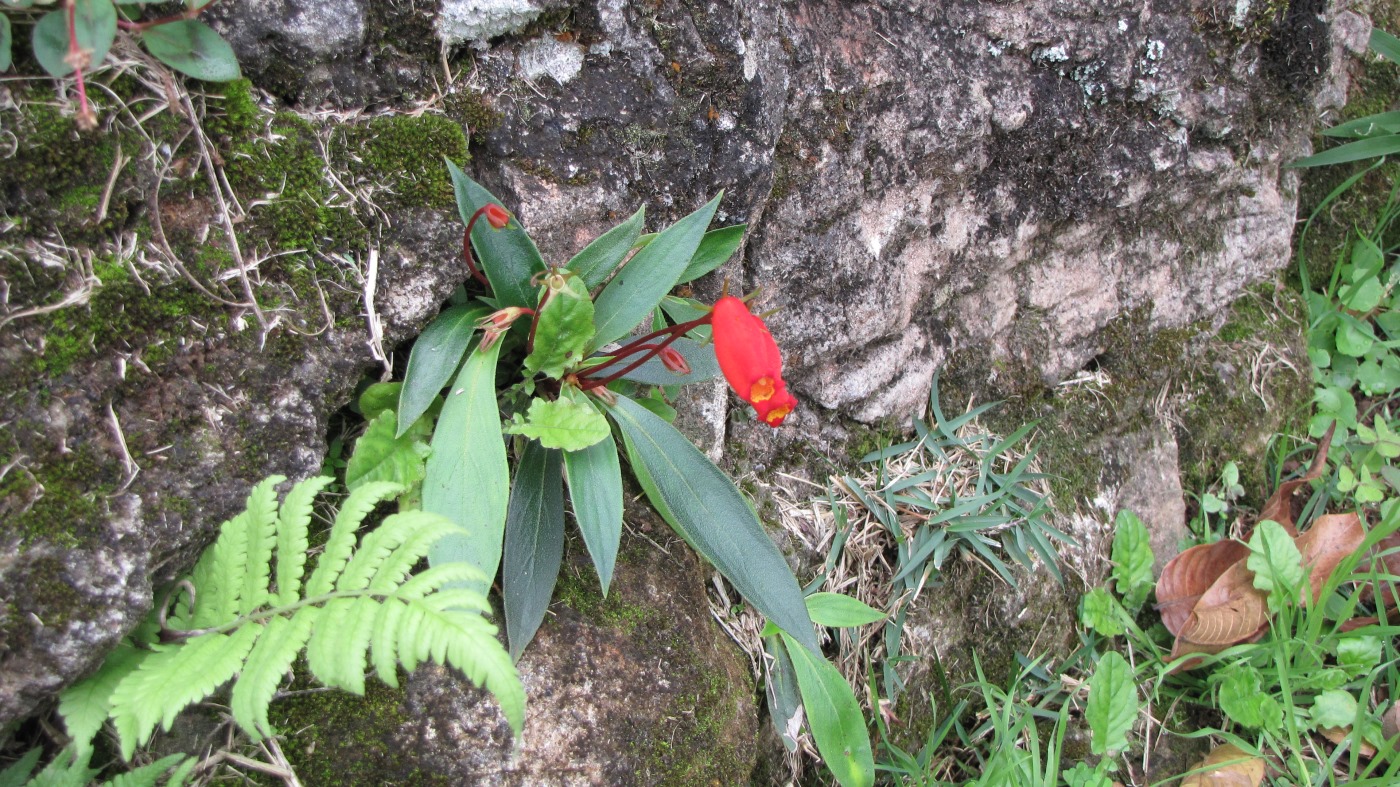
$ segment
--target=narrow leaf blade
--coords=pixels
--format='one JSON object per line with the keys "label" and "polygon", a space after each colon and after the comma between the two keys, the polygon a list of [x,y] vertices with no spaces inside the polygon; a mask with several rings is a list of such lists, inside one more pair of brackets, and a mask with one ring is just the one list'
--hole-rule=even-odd
{"label": "narrow leaf blade", "polygon": [[399,399],[398,412],[399,416],[398,435],[402,434],[429,409],[432,403],[457,370],[473,336],[475,323],[491,311],[488,307],[463,305],[446,310],[424,329],[411,350]]}
{"label": "narrow leaf blade", "polygon": [[622,530],[623,496],[619,456],[615,442],[609,438],[580,451],[564,452],[564,463],[574,515],[598,575],[603,595],[607,595],[615,564]]}
{"label": "narrow leaf blade", "polygon": [[506,523],[502,582],[506,625],[512,660],[517,661],[543,621],[555,584],[562,559],[564,518],[560,452],[531,442],[526,447],[516,471]]}
{"label": "narrow leaf blade", "polygon": [[[507,228],[496,230],[483,220],[474,226],[471,240],[481,267],[491,284],[499,306],[534,306],[535,299],[530,280],[536,273],[545,270],[545,265],[534,243],[518,222],[514,221]],[[465,224],[477,210],[489,204],[502,204],[500,200],[470,178],[454,163],[446,161],[453,184],[460,216]]]}
{"label": "narrow leaf blade", "polygon": [[839,672],[824,659],[810,652],[785,632],[782,636],[794,668],[809,726],[824,762],[843,787],[863,787],[874,784],[874,764],[868,732],[853,691]]}

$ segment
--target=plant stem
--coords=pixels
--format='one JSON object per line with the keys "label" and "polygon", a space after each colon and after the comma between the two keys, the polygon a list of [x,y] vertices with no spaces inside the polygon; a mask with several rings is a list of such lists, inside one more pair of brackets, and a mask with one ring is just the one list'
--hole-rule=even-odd
{"label": "plant stem", "polygon": [[[621,348],[607,361],[587,370],[584,377],[580,378],[580,389],[586,391],[609,384],[654,357],[676,340],[693,329],[709,323],[712,315],[707,314],[699,318],[655,331],[638,338]],[[601,378],[590,376],[613,366],[623,359],[638,353],[642,354],[620,370]],[[650,343],[656,338],[667,337],[657,344]]]}
{"label": "plant stem", "polygon": [[181,12],[152,20],[141,22],[135,22],[119,19],[118,26],[122,29],[137,32],[161,25],[181,21],[194,19],[203,11],[214,4],[218,0],[209,0],[202,5],[194,8],[189,8]]}
{"label": "plant stem", "polygon": [[163,629],[162,633],[177,638],[191,638],[213,633],[225,633],[233,631],[248,623],[266,620],[276,616],[294,613],[303,607],[319,605],[340,598],[378,597],[382,599],[392,596],[392,592],[373,591],[369,589],[350,591],[333,591],[313,598],[301,599],[290,604],[256,611],[239,617],[225,624],[201,629],[184,630],[176,629]]}
{"label": "plant stem", "polygon": [[68,58],[73,66],[79,100],[79,107],[76,119],[79,128],[83,130],[91,130],[96,127],[96,118],[87,100],[83,70],[84,53],[79,44],[76,34],[76,9],[75,0],[65,0],[65,11],[69,40],[69,49]]}
{"label": "plant stem", "polygon": [[491,285],[489,281],[475,263],[472,251],[471,236],[474,225],[478,218],[487,211],[489,204],[477,210],[468,221],[463,240],[463,253],[472,276],[489,290],[491,290]]}

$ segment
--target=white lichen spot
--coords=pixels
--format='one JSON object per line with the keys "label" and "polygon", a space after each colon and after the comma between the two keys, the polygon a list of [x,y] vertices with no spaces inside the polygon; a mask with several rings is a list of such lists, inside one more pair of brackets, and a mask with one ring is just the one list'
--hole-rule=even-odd
{"label": "white lichen spot", "polygon": [[1006,46],[1004,42],[992,42],[988,44],[987,50],[990,55],[994,57],[999,57],[1004,53]]}
{"label": "white lichen spot", "polygon": [[1121,19],[1118,23],[1118,29],[1120,33],[1126,33],[1129,28],[1129,22],[1125,19]]}
{"label": "white lichen spot", "polygon": [[1247,23],[1252,4],[1251,0],[1236,0],[1234,11],[1231,17],[1231,23],[1237,28],[1244,28]]}
{"label": "white lichen spot", "polygon": [[742,52],[743,58],[743,77],[745,81],[752,81],[756,75],[758,67],[757,60],[751,48],[745,45]]}
{"label": "white lichen spot", "polygon": [[489,39],[521,30],[541,13],[542,9],[527,0],[442,0],[436,24],[436,29],[441,40],[449,46],[470,42],[483,47]]}
{"label": "white lichen spot", "polygon": [[584,61],[583,49],[578,45],[559,41],[551,37],[544,37],[532,41],[524,45],[517,56],[517,67],[522,77],[532,82],[546,76],[562,85],[574,78],[581,71]]}
{"label": "white lichen spot", "polygon": [[1053,47],[1046,47],[1038,49],[1032,54],[1032,60],[1041,63],[1064,63],[1070,60],[1066,45],[1061,44]]}

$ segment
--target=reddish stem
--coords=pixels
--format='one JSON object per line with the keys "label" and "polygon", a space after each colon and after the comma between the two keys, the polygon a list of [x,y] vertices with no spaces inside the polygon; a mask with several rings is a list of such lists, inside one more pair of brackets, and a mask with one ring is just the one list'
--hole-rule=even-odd
{"label": "reddish stem", "polygon": [[143,22],[135,22],[119,19],[118,26],[122,29],[137,32],[161,25],[181,21],[194,19],[203,11],[213,4],[218,0],[210,0],[199,7],[187,9],[179,13]]}
{"label": "reddish stem", "polygon": [[[709,323],[712,315],[707,314],[699,318],[655,331],[641,337],[620,348],[609,360],[586,371],[585,375],[591,375],[614,365],[624,358],[640,353],[640,356],[620,370],[601,378],[587,376],[580,378],[580,389],[586,391],[609,384],[637,368],[660,353],[676,340],[693,329]],[[667,337],[656,345],[649,342],[663,336]]]}
{"label": "reddish stem", "polygon": [[80,129],[85,130],[90,130],[96,126],[96,118],[87,100],[83,70],[83,52],[76,37],[76,9],[74,0],[66,0],[65,9],[69,40],[69,51],[68,58],[73,66],[79,100],[79,107],[76,120]]}
{"label": "reddish stem", "polygon": [[537,306],[532,315],[532,320],[527,341],[526,352],[527,355],[533,353],[537,328],[541,314],[550,297],[551,290],[546,286]]}
{"label": "reddish stem", "polygon": [[463,241],[463,252],[469,268],[471,275],[489,290],[492,285],[475,263],[472,251],[471,234],[475,223],[487,210],[491,206],[487,205],[477,210],[468,221]]}

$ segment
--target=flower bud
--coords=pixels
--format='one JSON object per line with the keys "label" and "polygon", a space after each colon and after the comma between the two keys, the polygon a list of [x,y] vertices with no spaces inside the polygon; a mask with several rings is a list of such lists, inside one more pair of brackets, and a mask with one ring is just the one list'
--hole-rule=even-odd
{"label": "flower bud", "polygon": [[752,313],[741,299],[726,295],[715,304],[711,320],[715,352],[721,371],[736,394],[753,406],[760,420],[773,427],[781,425],[797,404],[796,400],[787,390],[782,377],[782,363],[779,349],[762,319]]}
{"label": "flower bud", "polygon": [[692,370],[684,356],[678,351],[672,347],[667,346],[661,349],[659,353],[660,358],[665,368],[674,373],[680,375],[688,375],[692,373]]}
{"label": "flower bud", "polygon": [[489,224],[495,229],[499,230],[505,228],[508,224],[510,220],[510,215],[504,208],[499,205],[492,203],[485,206],[485,216]]}

